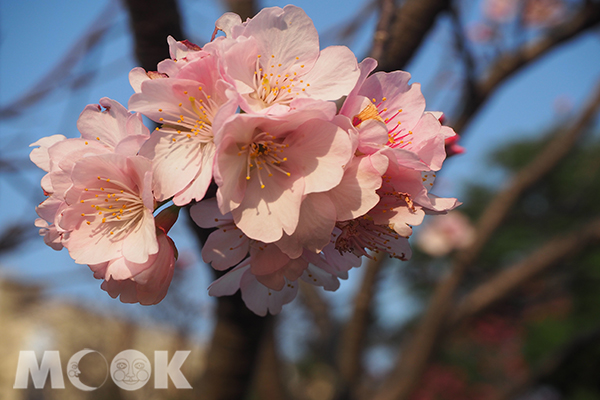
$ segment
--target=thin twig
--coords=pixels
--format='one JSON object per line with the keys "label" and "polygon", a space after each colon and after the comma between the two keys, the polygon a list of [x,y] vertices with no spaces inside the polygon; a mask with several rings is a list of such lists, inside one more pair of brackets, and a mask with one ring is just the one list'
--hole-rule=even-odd
{"label": "thin twig", "polygon": [[98,16],[95,21],[90,24],[91,28],[71,47],[64,58],[53,68],[46,74],[27,92],[19,98],[11,102],[6,106],[0,109],[0,119],[12,118],[20,115],[26,110],[44,98],[56,89],[64,86],[65,80],[69,78],[80,60],[96,46],[98,45],[113,26],[118,10],[117,1],[110,1],[105,8]]}
{"label": "thin twig", "polygon": [[310,312],[313,318],[313,320],[319,331],[318,342],[316,347],[320,351],[325,351],[329,344],[333,330],[331,317],[330,306],[322,296],[320,290],[313,285],[307,283],[299,279],[300,286],[301,300]]}

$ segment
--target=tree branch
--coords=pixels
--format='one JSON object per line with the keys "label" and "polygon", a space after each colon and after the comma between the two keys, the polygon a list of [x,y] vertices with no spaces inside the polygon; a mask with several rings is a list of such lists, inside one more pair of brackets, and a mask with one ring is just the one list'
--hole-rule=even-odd
{"label": "tree branch", "polygon": [[576,229],[567,235],[563,234],[549,241],[538,249],[525,259],[502,271],[467,294],[455,309],[450,319],[450,324],[455,325],[482,312],[505,297],[514,290],[540,273],[568,257],[573,256],[586,248],[591,243],[597,242],[600,238],[600,218],[596,218],[585,226]]}
{"label": "tree branch", "polygon": [[0,119],[4,119],[16,117],[42,99],[56,89],[64,86],[66,80],[71,77],[73,70],[81,59],[85,57],[91,50],[99,44],[112,27],[117,13],[117,6],[115,1],[111,1],[95,20],[92,22],[91,27],[69,50],[64,58],[53,68],[38,81],[29,91],[19,98],[11,102],[6,106],[0,109]]}
{"label": "tree branch", "polygon": [[176,0],[124,0],[124,3],[129,11],[131,28],[134,37],[136,57],[144,69],[154,71],[159,62],[169,57],[169,49],[167,45],[167,37],[170,35],[179,40],[183,40],[184,36],[181,26],[181,20]]}
{"label": "tree branch", "polygon": [[253,374],[257,366],[258,352],[264,335],[267,330],[267,324],[271,316],[259,317],[247,309],[241,298],[240,294],[220,297],[217,304],[217,321],[206,360],[206,370],[197,387],[202,389],[202,400],[238,400],[243,399],[247,396]]}
{"label": "tree branch", "polygon": [[[450,0],[406,0],[401,7],[395,11],[393,16],[382,15],[380,18],[380,24],[384,27],[388,18],[393,19],[390,29],[390,35],[386,35],[386,39],[382,40],[381,36],[375,36],[375,41],[373,47],[374,51],[379,52],[380,45],[379,41],[383,41],[383,48],[386,51],[381,51],[378,58],[379,65],[378,69],[384,71],[389,71],[402,69],[408,62],[416,51],[420,46],[426,35],[433,26],[439,13],[447,9],[450,5]],[[382,12],[387,11],[387,9],[382,8]]]}
{"label": "tree branch", "polygon": [[389,33],[392,22],[396,13],[396,8],[394,0],[380,0],[380,15],[373,38],[373,42],[370,56],[378,60],[382,59],[384,52],[384,47],[390,35]]}
{"label": "tree branch", "polygon": [[516,51],[501,56],[489,69],[489,73],[477,83],[473,95],[468,97],[465,107],[460,115],[452,125],[457,132],[463,133],[470,120],[486,102],[489,97],[498,89],[501,83],[523,67],[530,64],[550,51],[560,44],[575,37],[586,30],[600,24],[600,2],[587,2],[571,19],[555,28],[542,38],[532,44],[526,45]]}

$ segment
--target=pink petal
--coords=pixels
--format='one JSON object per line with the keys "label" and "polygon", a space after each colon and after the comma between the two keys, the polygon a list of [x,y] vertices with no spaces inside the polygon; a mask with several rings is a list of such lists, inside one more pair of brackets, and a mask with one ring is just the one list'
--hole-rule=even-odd
{"label": "pink petal", "polygon": [[213,268],[217,270],[224,270],[239,263],[247,256],[250,248],[250,242],[246,236],[232,224],[226,227],[218,229],[210,234],[206,242],[202,248],[202,257],[205,263],[210,263]]}
{"label": "pink petal", "polygon": [[50,157],[48,153],[48,149],[53,145],[58,142],[65,140],[66,138],[65,136],[56,134],[51,136],[45,137],[29,145],[29,147],[39,146],[32,150],[30,154],[30,160],[40,168],[45,171],[49,173],[51,167],[50,162]]}
{"label": "pink petal", "polygon": [[[131,114],[121,104],[114,100],[105,97],[100,100],[100,105],[89,105],[85,107],[77,122],[77,128],[81,133],[83,138],[90,140],[99,140],[101,143],[113,148],[123,139],[127,136],[127,131],[126,127],[127,121]],[[103,112],[101,106],[105,108]]]}
{"label": "pink petal", "polygon": [[305,185],[304,193],[322,192],[330,189],[339,183],[344,173],[343,167],[349,160],[351,156],[351,143],[346,132],[336,125],[322,120],[313,119],[300,126],[284,143],[291,145],[286,153],[290,162],[299,168],[299,172],[303,176]]}
{"label": "pink petal", "polygon": [[222,276],[211,284],[208,289],[209,296],[222,296],[233,295],[236,291],[240,289],[241,280],[244,275],[250,268],[250,260],[248,259],[240,264],[236,267]]}
{"label": "pink petal", "polygon": [[301,256],[305,248],[315,253],[319,252],[329,243],[330,239],[331,233],[335,225],[336,217],[336,209],[329,198],[328,194],[320,193],[314,193],[309,195],[303,200],[300,211],[298,226],[292,235],[284,235],[280,240],[276,242],[277,246],[291,258],[297,258]]}
{"label": "pink petal", "polygon": [[314,66],[303,78],[306,82],[310,82],[310,87],[306,89],[308,95],[315,99],[330,100],[334,100],[348,94],[355,86],[360,74],[356,58],[352,51],[348,48],[344,46],[331,46],[322,50]]}
{"label": "pink petal", "polygon": [[371,156],[356,157],[348,167],[340,184],[327,193],[337,209],[337,220],[341,221],[354,219],[365,214],[378,203],[379,197],[375,191],[381,187],[383,171],[387,169],[388,158],[380,154],[375,154]]}

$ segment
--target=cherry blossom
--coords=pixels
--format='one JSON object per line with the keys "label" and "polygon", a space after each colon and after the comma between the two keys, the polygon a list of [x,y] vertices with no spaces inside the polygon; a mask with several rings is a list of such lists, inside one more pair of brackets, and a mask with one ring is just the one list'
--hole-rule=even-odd
{"label": "cherry blossom", "polygon": [[41,218],[36,223],[47,244],[58,251],[62,248],[62,242],[66,233],[63,229],[56,225],[55,221],[66,206],[64,197],[66,192],[72,185],[70,177],[74,165],[76,161],[91,155],[114,153],[126,155],[134,155],[138,152],[140,147],[149,137],[149,130],[143,125],[141,114],[131,114],[119,103],[108,98],[102,98],[99,105],[89,105],[85,107],[78,120],[77,126],[81,133],[81,138],[68,139],[61,135],[55,135],[41,139],[29,146],[40,146],[33,149],[30,155],[31,160],[39,167],[48,173],[42,178],[42,188],[45,194],[49,197],[37,207],[36,211]]}
{"label": "cherry blossom", "polygon": [[229,119],[222,127],[222,136],[218,138],[214,177],[218,186],[217,197],[222,214],[231,212],[236,225],[250,238],[268,243],[279,240],[284,232],[290,236],[297,227],[301,203],[305,195],[327,191],[339,184],[344,173],[344,167],[351,158],[351,144],[348,132],[352,127],[343,119],[330,119],[335,111],[335,104],[325,103],[320,107],[310,109],[306,108],[288,113],[283,117],[278,118],[260,115],[240,114]]}
{"label": "cherry blossom", "polygon": [[408,84],[411,77],[409,73],[402,71],[395,71],[390,73],[378,72],[370,76],[367,75],[377,66],[374,59],[366,59],[360,65],[361,75],[354,90],[348,96],[340,112],[350,118],[359,131],[359,151],[369,154],[385,148],[389,149],[399,164],[418,170],[439,170],[446,156],[444,147],[446,138],[456,135],[450,128],[442,126],[435,114],[425,112],[425,100],[421,93],[419,83]]}
{"label": "cherry blossom", "polygon": [[73,184],[66,194],[65,199],[68,206],[63,212],[58,224],[69,233],[69,239],[65,244],[76,263],[87,264],[97,264],[122,257],[131,262],[140,264],[148,262],[149,256],[158,252],[153,213],[154,209],[154,200],[151,190],[152,179],[151,162],[143,157],[135,156],[128,157],[118,154],[104,154],[95,156],[86,157],[75,163],[71,177]]}
{"label": "cherry blossom", "polygon": [[[77,124],[82,137],[70,139],[58,134],[32,143],[31,160],[46,173],[40,182],[47,199],[35,209],[40,217],[35,223],[46,244],[57,250],[65,246],[76,263],[88,265],[108,295],[125,303],[156,304],[165,297],[174,274],[177,250],[168,233],[177,218],[179,208],[189,204],[192,220],[202,228],[213,229],[202,249],[202,259],[221,275],[207,290],[211,296],[231,295],[239,290],[247,307],[258,315],[276,314],[296,296],[300,280],[333,292],[364,257],[376,259],[385,255],[408,261],[412,253],[408,239],[426,215],[444,214],[461,204],[454,198],[439,198],[430,192],[446,157],[463,151],[453,130],[443,124],[443,113],[427,111],[419,83],[410,83],[411,75],[403,71],[373,73],[377,61],[367,58],[359,65],[353,53],[343,45],[320,49],[318,34],[311,19],[297,6],[263,8],[256,16],[243,22],[237,14],[227,13],[217,20],[211,41],[202,46],[168,37],[170,57],[160,62],[154,72],[135,67],[128,76],[134,92],[126,108],[107,97],[83,110]],[[142,122],[142,114],[159,125],[151,134]]]}
{"label": "cherry blossom", "polygon": [[180,70],[176,79],[150,79],[141,83],[139,92],[133,95],[129,102],[130,109],[138,111],[162,125],[155,131],[141,149],[140,154],[152,160],[155,177],[153,188],[154,194],[159,202],[173,197],[174,204],[184,205],[193,200],[201,200],[204,196],[213,176],[212,171],[215,152],[214,127],[219,125],[221,121],[234,113],[237,109],[236,96],[231,94],[232,87],[220,78],[216,57],[206,56],[190,62]]}
{"label": "cherry blossom", "polygon": [[96,279],[105,279],[101,286],[113,298],[119,297],[123,303],[139,303],[143,305],[158,304],[166,295],[173,276],[177,251],[173,242],[166,234],[177,219],[178,207],[174,210],[169,208],[162,211],[155,219],[158,247],[158,252],[149,256],[145,263],[137,263],[129,261],[124,256],[99,264],[89,265]]}
{"label": "cherry blossom", "polygon": [[420,249],[426,253],[434,257],[440,257],[449,254],[452,250],[462,249],[470,245],[473,241],[475,237],[475,230],[466,216],[457,211],[452,211],[447,214],[439,216],[428,221],[420,230],[417,237],[417,244]]}
{"label": "cherry blossom", "polygon": [[[294,260],[290,259],[278,272],[268,276],[265,282],[265,275],[258,275],[253,272],[253,258],[249,257],[210,285],[208,293],[212,296],[232,295],[240,289],[243,300],[248,308],[258,315],[265,316],[268,312],[275,314],[281,312],[282,306],[292,301],[298,292],[299,279],[316,286],[322,286],[325,290],[334,291],[339,288],[339,281],[337,276],[312,264],[303,257]],[[270,281],[274,279],[278,283],[277,288],[273,288]]]}
{"label": "cherry blossom", "polygon": [[226,77],[235,85],[242,100],[240,106],[245,112],[272,113],[282,113],[294,106],[294,99],[307,98],[322,100],[335,100],[349,93],[354,86],[359,75],[355,55],[345,46],[333,46],[320,50],[318,34],[311,19],[298,7],[287,5],[283,9],[278,7],[265,8],[253,18],[242,23],[240,18],[230,13],[225,14],[216,24],[217,28],[225,31],[228,40],[224,40],[218,43],[222,56]]}

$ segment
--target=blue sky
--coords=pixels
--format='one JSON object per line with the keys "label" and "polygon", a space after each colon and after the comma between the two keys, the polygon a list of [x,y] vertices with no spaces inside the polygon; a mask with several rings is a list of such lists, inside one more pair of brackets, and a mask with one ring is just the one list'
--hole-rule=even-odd
{"label": "blue sky", "polygon": [[[86,58],[75,62],[63,81],[59,75],[48,78],[59,82],[60,88],[27,109],[25,114],[13,119],[0,120],[0,157],[12,159],[26,159],[29,151],[28,145],[44,136],[60,133],[68,137],[77,137],[76,120],[84,106],[106,96],[125,104],[132,93],[127,76],[130,69],[136,66],[128,33],[127,16],[117,1],[105,0],[91,2],[78,0],[0,0],[0,107],[5,107],[33,89],[47,73],[64,58],[77,40],[89,30],[92,23],[108,8],[113,14],[103,20],[112,22],[108,35]],[[575,108],[581,105],[600,76],[600,36],[596,31],[564,45],[517,74],[495,95],[471,125],[462,144],[468,152],[448,161],[434,191],[440,195],[460,197],[464,181],[477,180],[499,185],[499,175],[488,168],[486,158],[490,151],[520,137],[537,134],[560,121],[554,105],[559,98],[571,99]],[[51,294],[76,299],[127,313],[140,307],[124,305],[110,299],[99,287],[100,282],[93,279],[87,267],[74,264],[65,250],[56,252],[45,246],[41,239],[29,242],[18,252],[0,259],[0,273],[39,283],[48,283]],[[0,180],[0,221],[5,225],[10,222],[28,220],[33,228],[35,213],[32,205],[43,200],[38,180],[44,175],[31,164],[25,172],[12,180]],[[447,62],[449,41],[447,32],[438,29],[428,38],[428,42],[407,69],[415,82],[422,82],[425,98],[434,98],[430,105],[434,109],[442,104],[432,77]],[[357,13],[364,0],[339,0],[335,1],[298,1],[293,4],[303,7],[321,33],[329,32]],[[223,12],[218,2],[202,0],[181,0],[181,9],[188,38],[200,44],[209,39],[215,21]],[[211,302],[205,291],[210,279],[203,268],[190,268],[186,273],[191,275],[186,283],[192,296],[202,310],[210,310]],[[351,46],[358,57],[364,56],[375,23],[372,17],[365,19],[357,39]],[[174,235],[181,252],[189,257],[196,267],[200,261],[181,223],[174,228]],[[342,309],[361,273],[355,273],[351,282],[343,282],[341,292],[331,297]],[[88,73],[92,83],[79,89],[69,87],[70,77]],[[386,294],[383,305],[406,300],[401,293]],[[263,6],[282,5],[286,2],[262,1]],[[411,311],[394,315],[401,320]],[[406,310],[414,309],[407,304]]]}

